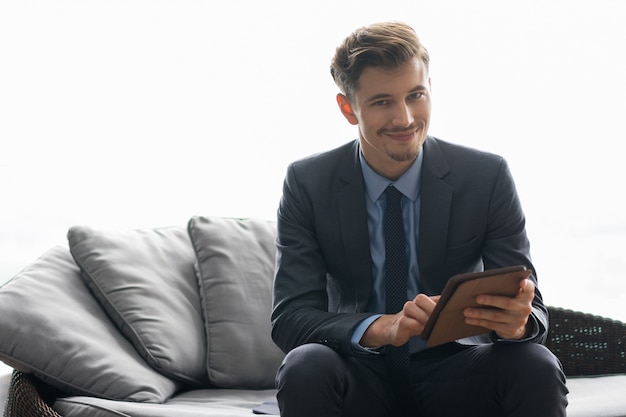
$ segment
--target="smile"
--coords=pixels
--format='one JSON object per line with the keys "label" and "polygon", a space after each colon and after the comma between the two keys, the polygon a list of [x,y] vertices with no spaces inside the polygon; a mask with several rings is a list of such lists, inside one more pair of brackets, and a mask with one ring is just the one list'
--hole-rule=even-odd
{"label": "smile", "polygon": [[392,140],[400,142],[406,142],[410,141],[414,138],[416,134],[419,129],[413,129],[409,131],[400,131],[402,132],[394,131],[389,131],[385,132],[385,135],[392,139]]}

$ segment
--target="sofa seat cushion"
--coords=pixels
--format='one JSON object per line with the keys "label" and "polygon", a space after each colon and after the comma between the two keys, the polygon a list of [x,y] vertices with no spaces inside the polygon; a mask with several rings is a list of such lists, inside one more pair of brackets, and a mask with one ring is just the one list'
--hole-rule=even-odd
{"label": "sofa seat cushion", "polygon": [[620,375],[613,375],[593,377],[573,377],[568,379],[567,384],[570,392],[568,396],[569,401],[568,412],[568,417],[621,417],[626,416],[626,397],[624,394],[626,391],[626,374]]}
{"label": "sofa seat cushion", "polygon": [[275,246],[276,226],[274,222],[258,219],[238,219],[196,216],[189,221],[188,230],[197,258],[197,265],[207,340],[207,370],[209,379],[213,386],[218,388],[267,389],[275,387],[275,375],[285,354],[272,342],[270,317],[272,301],[272,289],[276,250]]}
{"label": "sofa seat cushion", "polygon": [[157,372],[145,363],[134,348],[116,328],[90,293],[81,278],[79,269],[66,248],[59,246],[49,250],[0,289],[0,360],[26,373],[32,373],[41,380],[69,394],[97,396],[112,399],[125,399],[140,402],[162,402],[179,390],[181,386]]}
{"label": "sofa seat cushion", "polygon": [[119,417],[123,416],[140,417],[218,417],[249,417],[253,415],[252,409],[264,402],[275,399],[275,390],[269,390],[203,389],[190,391],[173,397],[162,404],[140,404],[129,402],[113,401],[87,397],[70,397],[58,399],[53,406],[54,410],[65,417],[89,416],[94,417]]}
{"label": "sofa seat cushion", "polygon": [[166,376],[194,385],[208,385],[205,367],[206,355],[204,331],[198,288],[194,267],[196,259],[186,228],[180,227],[169,227],[135,230],[101,230],[83,226],[73,226],[68,233],[69,247],[87,285],[123,335],[127,337],[148,364]]}
{"label": "sofa seat cushion", "polygon": [[[66,417],[86,415],[97,417],[129,416],[136,417],[169,417],[173,415],[184,417],[207,416],[251,416],[253,408],[264,402],[274,399],[275,390],[257,391],[233,390],[195,390],[173,397],[164,404],[139,404],[118,402],[85,397],[74,397],[59,399],[54,406],[55,410]],[[568,379],[569,396],[568,417],[626,417],[626,398],[623,394],[626,389],[626,375],[572,378]]]}
{"label": "sofa seat cushion", "polygon": [[10,386],[11,376],[10,372],[3,372],[3,366],[0,362],[0,416],[4,416],[4,408],[7,403],[9,386]]}

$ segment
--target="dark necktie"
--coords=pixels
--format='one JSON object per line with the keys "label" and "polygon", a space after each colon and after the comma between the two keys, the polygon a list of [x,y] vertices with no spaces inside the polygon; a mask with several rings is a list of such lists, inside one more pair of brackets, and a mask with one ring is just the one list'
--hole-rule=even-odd
{"label": "dark necktie", "polygon": [[[384,217],[385,254],[386,313],[391,314],[399,313],[407,299],[408,263],[406,253],[406,245],[401,206],[402,193],[393,186],[388,186],[385,191],[386,197],[386,207]],[[408,389],[409,384],[410,366],[408,342],[404,345],[399,347],[387,346],[386,351],[386,357],[387,367],[390,374],[392,385]]]}

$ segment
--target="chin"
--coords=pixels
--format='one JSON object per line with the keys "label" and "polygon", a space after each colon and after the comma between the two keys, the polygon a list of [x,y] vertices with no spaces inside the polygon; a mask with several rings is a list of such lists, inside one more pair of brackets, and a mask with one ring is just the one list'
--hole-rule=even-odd
{"label": "chin", "polygon": [[393,160],[397,162],[407,162],[415,160],[417,157],[419,152],[417,151],[406,151],[402,152],[387,152],[387,155]]}

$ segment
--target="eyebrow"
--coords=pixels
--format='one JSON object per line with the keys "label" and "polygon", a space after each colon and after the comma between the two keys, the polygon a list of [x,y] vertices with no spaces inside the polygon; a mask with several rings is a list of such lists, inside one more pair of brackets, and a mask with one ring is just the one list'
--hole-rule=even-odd
{"label": "eyebrow", "polygon": [[[391,94],[385,93],[379,93],[370,97],[365,101],[369,103],[374,102],[383,99],[391,97]],[[427,91],[426,87],[422,85],[419,85],[409,90],[409,94],[411,94],[417,92]]]}

